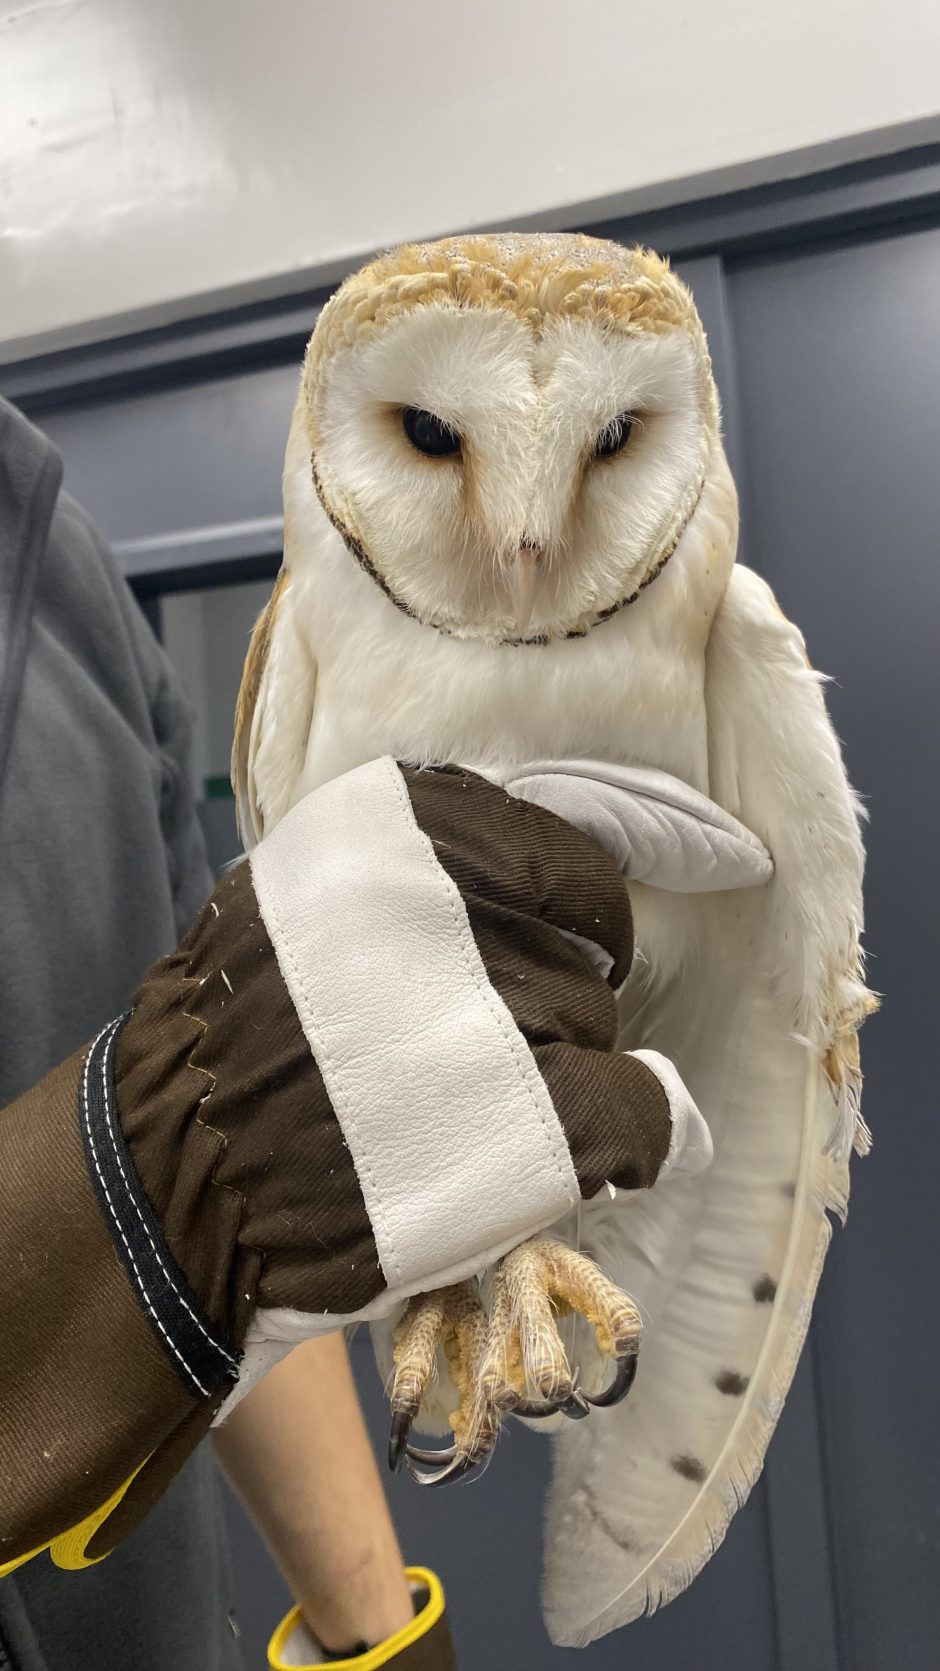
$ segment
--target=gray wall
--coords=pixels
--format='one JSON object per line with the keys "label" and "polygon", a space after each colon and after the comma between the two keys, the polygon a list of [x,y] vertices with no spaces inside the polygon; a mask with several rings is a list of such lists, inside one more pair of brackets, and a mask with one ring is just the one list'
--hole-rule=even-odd
{"label": "gray wall", "polygon": [[270,584],[261,581],[167,594],[161,601],[161,636],[165,647],[183,679],[193,715],[193,778],[197,794],[202,795],[205,779],[226,776],[229,771],[235,703],[251,630],[270,593]]}

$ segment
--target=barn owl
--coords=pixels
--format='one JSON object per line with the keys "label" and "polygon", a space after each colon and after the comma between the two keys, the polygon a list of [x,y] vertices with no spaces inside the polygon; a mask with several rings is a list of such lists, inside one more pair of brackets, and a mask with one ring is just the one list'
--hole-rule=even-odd
{"label": "barn owl", "polygon": [[602,1192],[571,1226],[518,1250],[479,1284],[414,1301],[395,1334],[398,1382],[433,1417],[458,1402],[456,1449],[485,1451],[499,1422],[493,1401],[493,1339],[518,1372],[519,1326],[563,1303],[581,1316],[563,1368],[526,1365],[540,1390],[577,1403],[569,1360],[596,1397],[605,1380],[604,1351],[644,1322],[644,1345],[630,1398],[581,1422],[559,1420],[546,1543],[545,1611],[555,1641],[581,1644],[676,1596],[708,1559],[757,1475],[800,1351],[834,1212],[845,1214],[850,1150],[868,1147],[860,1112],[856,1030],[873,1003],[862,982],[860,816],[802,639],[760,578],[736,562],[737,512],[705,337],[689,291],[655,254],[579,236],[499,235],[401,247],[347,279],[323,310],[307,349],[286,452],[284,567],[252,638],[238,707],[233,773],[245,842],[257,840],[302,796],[336,775],[385,753],[420,765],[446,761],[505,776],[531,760],[592,760],[668,773],[742,821],[773,854],[773,880],[742,893],[680,894],[629,884],[640,957],[620,998],[623,1047],[656,1049],[674,1061],[711,1126],[716,1157],[709,1171],[636,1194]]}

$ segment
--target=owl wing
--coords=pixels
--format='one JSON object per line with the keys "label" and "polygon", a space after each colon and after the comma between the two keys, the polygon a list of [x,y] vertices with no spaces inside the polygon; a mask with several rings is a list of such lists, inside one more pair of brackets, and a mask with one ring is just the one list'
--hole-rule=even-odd
{"label": "owl wing", "polygon": [[[862,851],[859,812],[803,641],[759,577],[739,566],[734,573],[710,635],[706,669],[710,794],[765,841],[776,862],[773,881],[741,893],[677,898],[652,889],[636,890],[637,933],[648,962],[624,997],[624,1044],[655,1046],[675,1060],[712,1129],[716,1159],[702,1177],[668,1179],[658,1190],[584,1208],[580,1244],[636,1299],[644,1318],[644,1343],[634,1390],[624,1405],[559,1433],[547,1526],[545,1611],[554,1641],[580,1645],[669,1601],[684,1589],[716,1549],[756,1479],[799,1357],[830,1232],[828,1212],[846,1213],[849,1151],[869,1145],[858,1111],[857,1027],[875,1002],[863,987],[860,955]],[[578,1361],[591,1367],[587,1340],[575,1346]]]}
{"label": "owl wing", "polygon": [[239,826],[246,849],[254,845],[287,811],[303,768],[316,695],[317,667],[295,617],[297,588],[292,588],[290,568],[284,563],[271,596],[252,633],[237,701],[231,770]]}

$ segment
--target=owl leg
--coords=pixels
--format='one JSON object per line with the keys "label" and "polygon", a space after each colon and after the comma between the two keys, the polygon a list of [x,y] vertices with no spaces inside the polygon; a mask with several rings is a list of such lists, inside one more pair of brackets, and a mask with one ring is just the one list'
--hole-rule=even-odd
{"label": "owl leg", "polygon": [[[576,1418],[588,1414],[591,1406],[610,1406],[627,1395],[635,1374],[641,1326],[640,1315],[630,1299],[609,1280],[589,1258],[550,1238],[541,1236],[519,1246],[501,1261],[495,1272],[488,1344],[482,1370],[482,1391],[487,1402],[501,1412],[528,1417],[549,1416],[559,1411]],[[556,1317],[571,1310],[583,1315],[593,1328],[600,1353],[614,1359],[615,1369],[611,1383],[600,1395],[587,1395],[578,1388],[557,1326]],[[542,1398],[531,1398],[530,1388],[535,1388]]]}
{"label": "owl leg", "polygon": [[[498,1434],[499,1415],[482,1399],[480,1370],[487,1343],[488,1325],[476,1282],[467,1282],[411,1299],[395,1331],[394,1352],[395,1373],[391,1392],[392,1422],[389,1444],[389,1466],[396,1470],[405,1456],[412,1474],[420,1483],[435,1484],[456,1478],[488,1459]],[[423,1450],[406,1443],[424,1394],[435,1377],[438,1348],[443,1347],[459,1397],[458,1409],[450,1416],[455,1444],[443,1450]],[[432,1475],[419,1474],[411,1464],[424,1461],[441,1469]]]}

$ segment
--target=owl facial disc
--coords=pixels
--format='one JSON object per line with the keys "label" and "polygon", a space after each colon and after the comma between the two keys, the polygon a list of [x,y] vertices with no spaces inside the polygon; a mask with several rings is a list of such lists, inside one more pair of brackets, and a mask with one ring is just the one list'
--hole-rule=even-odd
{"label": "owl facial disc", "polygon": [[301,399],[316,491],[326,514],[357,561],[396,606],[417,621],[451,636],[497,644],[541,644],[582,636],[636,600],[670,559],[697,505],[718,434],[717,402],[701,326],[687,290],[658,257],[589,238],[471,238],[399,249],[347,280],[323,310],[307,352]]}

